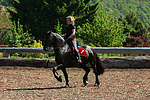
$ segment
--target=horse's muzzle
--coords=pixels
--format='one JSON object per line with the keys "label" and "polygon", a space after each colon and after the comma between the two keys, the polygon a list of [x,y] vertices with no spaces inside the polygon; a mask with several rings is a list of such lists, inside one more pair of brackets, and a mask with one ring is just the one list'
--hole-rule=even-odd
{"label": "horse's muzzle", "polygon": [[46,47],[44,45],[43,49],[44,51],[48,51]]}

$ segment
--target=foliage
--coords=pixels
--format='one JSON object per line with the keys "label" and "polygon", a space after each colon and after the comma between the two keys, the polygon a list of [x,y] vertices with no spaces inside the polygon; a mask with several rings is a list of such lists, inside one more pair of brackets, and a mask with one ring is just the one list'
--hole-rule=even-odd
{"label": "foliage", "polygon": [[[34,41],[33,48],[43,48],[42,41],[39,40],[38,43],[35,39]],[[32,57],[38,58],[42,58],[42,53],[36,53],[32,54]]]}
{"label": "foliage", "polygon": [[125,46],[130,47],[130,46],[133,47],[149,47],[150,45],[150,43],[149,38],[148,38],[144,36],[134,37],[136,36],[131,36],[131,38],[127,38],[126,42],[127,40],[127,45]]}
{"label": "foliage", "polygon": [[83,39],[85,43],[97,46],[120,46],[124,45],[121,43],[124,42],[126,38],[126,36],[122,33],[123,29],[123,24],[118,24],[118,23],[117,19],[115,19],[107,13],[105,14],[102,10],[98,12],[93,21],[94,22],[88,22],[82,25],[82,27],[78,26],[77,35],[77,37],[79,37]]}
{"label": "foliage", "polygon": [[[103,9],[115,17],[118,18],[119,18],[121,14],[122,15],[126,14],[128,11],[132,11],[136,13],[138,18],[140,18],[140,19],[144,24],[147,27],[145,28],[149,28],[150,26],[150,0],[100,0],[100,5],[103,5],[104,6]],[[92,0],[94,2],[98,0]]]}
{"label": "foliage", "polygon": [[84,39],[78,38],[76,38],[77,45],[80,46],[84,46],[89,44],[84,44],[86,43],[82,40]]}
{"label": "foliage", "polygon": [[8,16],[10,15],[7,13],[0,13],[0,20],[1,18],[0,23],[0,45],[8,45],[9,43],[9,35],[8,35],[11,31],[7,29],[10,29],[10,24],[8,24],[12,21],[10,21]]}
{"label": "foliage", "polygon": [[146,29],[142,22],[136,15],[134,12],[130,12],[126,14],[125,17],[122,22],[126,27],[124,30],[125,30],[124,33],[129,32],[130,32],[130,35],[135,36],[139,36],[145,34],[147,30]]}
{"label": "foliage", "polygon": [[[10,55],[12,56],[10,57],[15,58],[44,58],[42,57],[46,58],[50,58],[48,59],[55,58],[54,55],[56,54],[53,53],[49,54],[35,53],[15,53]],[[35,39],[34,42],[30,48],[43,48],[42,41],[38,40],[38,43]]]}
{"label": "foliage", "polygon": [[[149,41],[149,35],[146,28],[148,28],[150,23],[150,19],[149,14],[150,1],[144,0],[87,0],[33,0],[10,0],[12,5],[16,10],[9,10],[12,20],[15,21],[16,28],[13,28],[13,30],[17,30],[19,28],[23,28],[18,31],[13,31],[13,35],[7,35],[11,31],[3,31],[1,37],[8,37],[8,40],[1,39],[6,42],[2,44],[7,44],[7,42],[11,43],[11,46],[28,46],[32,43],[33,39],[25,38],[23,37],[31,37],[31,32],[33,36],[35,36],[36,40],[44,40],[45,33],[49,30],[56,32],[60,35],[65,32],[66,22],[66,16],[70,15],[74,15],[76,20],[75,24],[77,27],[77,41],[79,41],[81,46],[87,44],[93,46],[122,46],[124,43],[124,46],[135,46],[134,42],[140,39],[141,41]],[[140,43],[136,46],[144,46],[142,42]],[[28,39],[25,43],[24,39]],[[135,36],[136,40],[132,38]],[[27,33],[24,36],[23,33]],[[21,40],[20,36],[23,36]],[[118,22],[118,17],[119,19],[119,25]],[[8,41],[10,39],[11,37],[11,41]],[[19,21],[18,23],[18,19],[20,19]]]}
{"label": "foliage", "polygon": [[0,45],[9,45],[10,36],[8,35],[12,32],[10,31],[12,30],[2,29],[0,31]]}
{"label": "foliage", "polygon": [[60,36],[61,35],[62,29],[63,24],[60,25],[60,24],[59,20],[57,25],[55,25],[54,29],[56,30],[56,34],[57,32]]}
{"label": "foliage", "polygon": [[[10,56],[14,58],[15,57],[19,58],[17,57],[19,57],[23,58],[21,57],[26,58],[42,58],[43,57],[42,53],[15,53]],[[38,43],[35,39],[34,42],[30,47],[33,48],[43,48],[42,43],[43,42],[39,40]]]}
{"label": "foliage", "polygon": [[43,38],[45,34],[48,30],[51,30],[55,32],[57,31],[54,29],[55,25],[56,27],[59,21],[60,25],[64,25],[62,27],[63,30],[61,31],[64,32],[66,20],[66,16],[70,15],[74,15],[76,18],[76,25],[82,24],[85,20],[85,19],[89,18],[89,20],[91,16],[97,9],[98,3],[97,3],[93,5],[87,6],[90,0],[51,0],[18,0],[18,2],[14,0],[10,0],[12,5],[16,10],[17,13],[13,12],[14,11],[9,11],[11,15],[11,19],[14,20],[20,19],[20,24],[24,25],[23,26],[24,31],[28,31],[30,32],[35,36],[36,40],[43,40]]}
{"label": "foliage", "polygon": [[11,26],[12,31],[11,32],[9,35],[10,36],[9,39],[9,46],[16,47],[30,47],[30,45],[33,41],[34,39],[35,38],[31,36],[32,34],[27,31],[25,33],[23,30],[23,24],[22,26],[18,20],[17,23],[18,21],[17,26],[17,28],[15,23],[14,21],[14,25]]}
{"label": "foliage", "polygon": [[3,53],[0,53],[0,58],[4,57],[3,56]]}
{"label": "foliage", "polygon": [[[127,13],[124,18],[121,19],[121,20],[124,25],[124,29],[123,33],[126,34],[130,34],[130,38],[129,36],[126,40],[126,42],[124,42],[124,46],[133,46],[131,47],[140,46],[148,46],[149,42],[148,44],[149,40],[149,36],[147,35],[147,31],[141,20],[139,19],[138,18],[135,13],[131,12],[129,13]],[[144,36],[145,34],[146,36],[146,37]],[[145,41],[147,42],[144,42]]]}
{"label": "foliage", "polygon": [[8,13],[0,13],[0,20],[1,18],[0,23],[1,28],[3,25],[3,28],[7,28],[7,27],[9,23],[10,22],[11,22],[8,16],[9,16]]}
{"label": "foliage", "polygon": [[1,0],[0,3],[0,5],[5,6],[10,6],[11,4],[10,5],[9,0]]}
{"label": "foliage", "polygon": [[[20,24],[19,21],[15,22],[14,20],[13,24],[8,18],[9,17],[5,17],[5,14],[0,14],[2,16],[0,16],[3,20],[1,22],[1,26],[3,27],[0,31],[0,44],[3,45],[8,45],[14,47],[22,47],[29,46],[30,43],[31,45],[32,41],[33,43],[34,37],[30,35],[32,34],[27,31],[25,33],[23,30],[23,25]],[[17,27],[16,25],[17,22]]]}

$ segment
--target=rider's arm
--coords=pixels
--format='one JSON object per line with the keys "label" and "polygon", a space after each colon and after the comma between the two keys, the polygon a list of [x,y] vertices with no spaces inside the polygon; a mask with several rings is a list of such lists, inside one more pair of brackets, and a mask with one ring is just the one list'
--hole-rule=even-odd
{"label": "rider's arm", "polygon": [[72,38],[75,34],[75,29],[72,29],[72,34],[67,38]]}

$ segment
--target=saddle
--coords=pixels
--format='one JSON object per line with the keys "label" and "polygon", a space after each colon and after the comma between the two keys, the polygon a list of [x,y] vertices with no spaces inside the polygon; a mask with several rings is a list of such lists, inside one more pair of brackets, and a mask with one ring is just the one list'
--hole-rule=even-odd
{"label": "saddle", "polygon": [[[88,57],[86,50],[82,47],[77,47],[77,48],[79,52],[80,56]],[[74,54],[72,52],[69,53],[71,53],[72,57],[74,57]],[[71,50],[69,46],[70,51],[72,51]]]}
{"label": "saddle", "polygon": [[77,48],[81,57],[82,56],[88,57],[86,52],[84,48],[83,47],[79,47]]}

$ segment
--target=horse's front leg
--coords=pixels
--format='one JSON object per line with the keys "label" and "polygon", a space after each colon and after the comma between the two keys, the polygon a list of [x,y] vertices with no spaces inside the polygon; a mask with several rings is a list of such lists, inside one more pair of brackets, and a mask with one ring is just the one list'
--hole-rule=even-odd
{"label": "horse's front leg", "polygon": [[70,84],[68,79],[68,75],[65,67],[63,68],[62,69],[62,70],[64,74],[66,82],[66,87],[69,87]]}
{"label": "horse's front leg", "polygon": [[88,83],[88,75],[90,71],[90,69],[84,65],[85,66],[80,66],[81,68],[85,70],[86,73],[85,74],[83,78],[83,82],[85,87]]}
{"label": "horse's front leg", "polygon": [[62,67],[63,64],[61,64],[59,65],[54,67],[53,70],[54,77],[59,81],[62,82],[62,77],[58,75],[57,70],[61,67]]}

